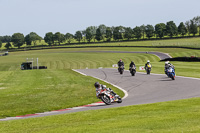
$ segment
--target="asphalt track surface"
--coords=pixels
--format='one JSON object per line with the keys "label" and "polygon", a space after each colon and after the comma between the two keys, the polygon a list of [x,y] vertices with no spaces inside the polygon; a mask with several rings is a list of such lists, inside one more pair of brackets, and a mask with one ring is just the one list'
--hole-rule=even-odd
{"label": "asphalt track surface", "polygon": [[[135,76],[131,76],[130,72],[128,71],[123,71],[125,72],[121,75],[116,69],[109,68],[105,68],[107,69],[84,69],[74,70],[86,76],[91,76],[108,82],[120,88],[123,88],[124,92],[127,92],[126,98],[123,98],[123,102],[119,104],[115,103],[111,105],[106,105],[103,103],[99,103],[72,108],[59,110],[57,111],[53,111],[41,113],[32,114],[24,116],[19,117],[9,117],[4,119],[0,119],[0,121],[12,120],[46,116],[77,112],[89,110],[93,110],[118,107],[126,106],[143,104],[147,104],[159,102],[169,101],[182,99],[186,99],[196,97],[200,97],[200,87],[199,89],[200,83],[200,79],[196,78],[191,78],[176,76],[176,80],[172,80],[165,75],[163,74],[152,74],[148,75],[145,73],[141,73],[137,72]],[[95,92],[95,87],[94,90]]]}
{"label": "asphalt track surface", "polygon": [[[146,51],[148,52],[142,51],[136,51],[138,52],[132,51],[63,51],[59,52],[59,53],[136,53],[140,54],[138,53],[147,54],[151,54],[155,55],[160,58],[160,60],[166,59],[167,58],[171,58],[171,56],[170,55],[166,53],[156,52],[150,52]],[[58,53],[58,52],[50,52],[53,53]]]}

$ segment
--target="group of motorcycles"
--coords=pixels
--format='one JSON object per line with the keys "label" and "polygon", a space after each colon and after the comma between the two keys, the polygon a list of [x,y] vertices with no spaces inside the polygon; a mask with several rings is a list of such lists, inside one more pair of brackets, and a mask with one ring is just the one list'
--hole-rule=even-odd
{"label": "group of motorcycles", "polygon": [[[134,65],[132,68],[131,66],[129,70],[132,76],[135,76],[136,72],[136,68]],[[150,74],[151,70],[151,66],[152,68],[151,64],[147,64],[146,68],[145,69],[147,74]],[[124,70],[124,66],[119,66],[118,70],[120,74],[123,74]]]}
{"label": "group of motorcycles", "polygon": [[[175,69],[174,68],[170,66],[169,68],[165,70],[165,74],[170,78],[173,80],[175,80]],[[135,76],[136,72],[136,68],[134,65],[132,68],[131,66],[129,70],[132,76]],[[150,65],[152,64],[147,64],[147,66],[145,68],[147,74],[150,74],[152,66]],[[124,70],[124,66],[120,66],[118,69],[119,73],[122,74],[123,74]]]}
{"label": "group of motorcycles", "polygon": [[[101,91],[98,97],[98,98],[102,100],[105,104],[110,105],[110,104],[115,102],[120,103],[122,102],[122,100],[120,96],[116,95],[116,93],[113,93],[115,92],[108,90],[111,88],[107,89],[109,88],[103,88],[105,89],[101,89]],[[175,80],[175,71],[174,67],[170,66],[165,70],[165,74],[170,78],[173,80]],[[150,63],[146,65],[145,68],[147,74],[150,74],[151,70],[152,67]],[[129,70],[132,76],[135,76],[136,72],[136,68],[134,65],[132,68],[131,66]],[[120,66],[118,69],[119,73],[122,74],[123,74],[124,70],[124,66]]]}

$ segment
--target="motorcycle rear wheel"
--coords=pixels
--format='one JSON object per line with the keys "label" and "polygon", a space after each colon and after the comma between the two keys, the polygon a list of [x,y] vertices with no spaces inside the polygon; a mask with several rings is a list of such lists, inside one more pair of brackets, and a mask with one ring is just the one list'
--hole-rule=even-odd
{"label": "motorcycle rear wheel", "polygon": [[122,103],[122,99],[120,98],[119,97],[117,103]]}

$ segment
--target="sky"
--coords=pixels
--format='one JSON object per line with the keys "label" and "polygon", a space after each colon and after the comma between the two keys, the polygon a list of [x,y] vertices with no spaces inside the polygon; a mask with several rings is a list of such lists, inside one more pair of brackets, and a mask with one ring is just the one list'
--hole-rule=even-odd
{"label": "sky", "polygon": [[54,32],[52,33],[60,32],[64,34],[68,33],[75,34],[76,31],[83,30],[90,26],[98,26],[101,24],[108,26],[122,26],[134,28],[134,27],[144,25],[150,24],[154,26],[159,23],[165,23],[165,24],[169,21],[174,21],[178,27],[181,22],[185,22],[193,18],[193,17],[200,16],[200,0],[192,0],[188,1],[180,0],[0,0],[0,36],[8,35],[12,35],[15,33],[23,33],[25,36],[31,32],[35,32],[43,38],[47,32]]}

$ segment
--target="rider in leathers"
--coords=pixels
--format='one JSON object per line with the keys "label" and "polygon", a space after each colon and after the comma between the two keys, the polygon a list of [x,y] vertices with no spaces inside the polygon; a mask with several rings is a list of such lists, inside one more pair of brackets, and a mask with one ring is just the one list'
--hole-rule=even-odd
{"label": "rider in leathers", "polygon": [[129,71],[132,67],[136,68],[136,66],[134,62],[132,60],[129,66]]}
{"label": "rider in leathers", "polygon": [[173,65],[168,61],[166,61],[165,64],[165,74],[167,74],[167,68],[168,70],[170,66],[171,67],[174,69],[175,72],[175,66]]}
{"label": "rider in leathers", "polygon": [[145,70],[147,70],[147,65],[151,65],[149,59],[145,65]]}
{"label": "rider in leathers", "polygon": [[121,65],[122,66],[124,67],[124,63],[121,58],[118,62],[118,72]]}
{"label": "rider in leathers", "polygon": [[119,97],[118,96],[111,88],[106,88],[106,85],[102,85],[98,82],[95,82],[94,87],[95,85],[96,91],[96,97],[100,98],[98,97],[101,91],[102,88],[104,90],[105,88],[108,92],[109,91],[115,95],[115,97]]}

